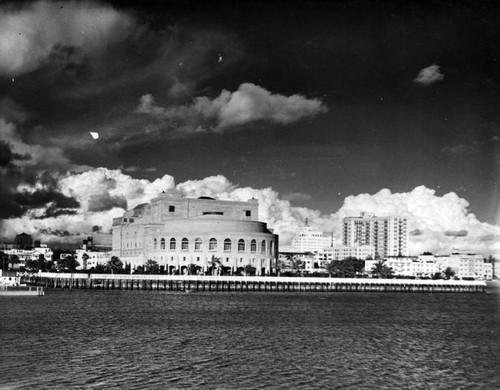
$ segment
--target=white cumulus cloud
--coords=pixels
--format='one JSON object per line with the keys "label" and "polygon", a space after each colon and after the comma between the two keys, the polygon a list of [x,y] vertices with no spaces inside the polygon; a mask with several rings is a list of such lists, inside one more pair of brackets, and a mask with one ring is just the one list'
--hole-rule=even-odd
{"label": "white cumulus cloud", "polygon": [[415,84],[416,83],[423,86],[429,86],[437,82],[443,80],[444,76],[440,71],[440,66],[434,64],[422,69],[414,80]]}
{"label": "white cumulus cloud", "polygon": [[183,131],[211,130],[217,132],[222,132],[234,127],[257,121],[266,121],[283,125],[289,124],[308,117],[313,117],[320,113],[326,112],[328,108],[318,99],[309,99],[301,95],[296,94],[289,96],[274,94],[263,88],[251,83],[242,83],[236,92],[223,90],[220,95],[212,99],[205,96],[193,98],[192,104],[167,108],[156,105],[154,98],[150,93],[140,98],[140,103],[136,111],[139,113],[156,115],[177,120],[185,120]]}
{"label": "white cumulus cloud", "polygon": [[375,194],[361,194],[347,197],[342,207],[336,214],[339,218],[358,215],[363,211],[382,217],[391,216],[400,216],[408,218],[410,231],[419,232],[410,237],[410,254],[419,254],[425,251],[431,251],[435,253],[449,253],[454,249],[459,249],[482,253],[491,253],[491,251],[500,251],[500,246],[494,237],[500,237],[500,227],[480,222],[475,215],[468,211],[469,203],[452,191],[442,196],[436,196],[435,191],[424,186],[419,186],[409,192],[399,193],[392,193],[389,189],[384,189]]}
{"label": "white cumulus cloud", "polygon": [[[91,233],[93,226],[100,226],[105,231],[109,231],[114,217],[121,216],[125,210],[149,201],[163,191],[176,193],[188,197],[208,196],[223,200],[247,201],[255,197],[259,202],[259,219],[264,222],[279,235],[280,248],[289,245],[294,234],[308,221],[310,226],[329,235],[332,231],[337,240],[341,238],[342,217],[355,216],[364,211],[381,217],[400,216],[408,218],[410,235],[410,254],[416,255],[428,251],[439,254],[447,254],[457,248],[486,255],[500,255],[500,227],[479,221],[468,209],[468,202],[453,192],[438,197],[433,189],[420,186],[408,192],[396,193],[384,189],[374,194],[359,194],[346,197],[343,206],[336,212],[328,215],[316,210],[303,207],[294,207],[276,191],[269,187],[258,189],[235,185],[222,175],[213,176],[198,180],[190,180],[176,184],[173,176],[165,175],[153,181],[133,178],[119,170],[95,168],[82,173],[69,173],[57,180],[57,190],[64,195],[78,201],[79,207],[76,214],[40,219],[33,219],[26,216],[4,220],[1,235],[5,237],[24,231],[44,241],[59,240],[75,241],[75,236]],[[60,237],[60,232],[68,233],[65,237]],[[51,232],[57,232],[58,237],[51,236]],[[44,210],[40,210],[40,215],[44,215]],[[34,184],[32,190],[39,188]]]}

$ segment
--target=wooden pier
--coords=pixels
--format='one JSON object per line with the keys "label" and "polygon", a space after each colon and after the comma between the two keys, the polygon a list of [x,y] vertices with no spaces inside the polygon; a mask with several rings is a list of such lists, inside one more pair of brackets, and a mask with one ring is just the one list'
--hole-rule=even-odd
{"label": "wooden pier", "polygon": [[347,278],[287,277],[227,276],[148,275],[60,273],[40,273],[39,275],[24,277],[24,282],[30,285],[52,288],[83,289],[128,290],[160,290],[164,291],[221,292],[237,291],[246,292],[410,292],[457,292],[472,293],[485,292],[486,282],[482,281],[442,280]]}

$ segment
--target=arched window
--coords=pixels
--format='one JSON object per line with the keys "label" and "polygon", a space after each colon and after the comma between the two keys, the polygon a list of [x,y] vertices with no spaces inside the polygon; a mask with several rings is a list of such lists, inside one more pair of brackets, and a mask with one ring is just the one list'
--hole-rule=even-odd
{"label": "arched window", "polygon": [[209,241],[209,250],[216,250],[217,248],[217,240],[215,238],[211,238]]}
{"label": "arched window", "polygon": [[230,239],[228,238],[227,237],[224,241],[224,251],[231,251],[232,244]]}
{"label": "arched window", "polygon": [[255,239],[251,241],[251,248],[250,246],[251,253],[255,253],[256,252],[256,248],[257,244]]}
{"label": "arched window", "polygon": [[153,240],[153,249],[156,250],[157,248],[157,240],[155,237]]}
{"label": "arched window", "polygon": [[245,250],[245,241],[242,239],[241,238],[238,242],[238,252],[244,252]]}
{"label": "arched window", "polygon": [[196,238],[195,241],[195,251],[199,251],[201,250],[202,242],[201,238]]}
{"label": "arched window", "polygon": [[183,238],[181,242],[181,249],[185,251],[188,250],[189,240],[187,238]]}
{"label": "arched window", "polygon": [[165,249],[165,239],[163,238],[161,238],[160,243],[160,249],[163,250]]}
{"label": "arched window", "polygon": [[266,242],[264,239],[261,244],[261,253],[264,254],[266,253]]}
{"label": "arched window", "polygon": [[176,240],[175,238],[171,238],[170,241],[170,250],[175,250],[176,248]]}

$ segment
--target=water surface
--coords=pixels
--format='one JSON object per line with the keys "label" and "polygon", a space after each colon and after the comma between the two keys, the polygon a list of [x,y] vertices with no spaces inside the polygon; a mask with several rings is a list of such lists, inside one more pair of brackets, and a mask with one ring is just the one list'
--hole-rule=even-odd
{"label": "water surface", "polygon": [[76,388],[269,389],[500,389],[500,304],[498,296],[482,294],[358,293],[185,293],[154,291],[49,290],[44,297],[0,297],[1,389],[60,389]]}

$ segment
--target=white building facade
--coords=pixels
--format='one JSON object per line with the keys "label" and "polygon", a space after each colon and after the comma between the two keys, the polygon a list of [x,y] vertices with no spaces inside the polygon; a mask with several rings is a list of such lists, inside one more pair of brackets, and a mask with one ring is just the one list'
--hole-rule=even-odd
{"label": "white building facade", "polygon": [[342,241],[344,246],[372,246],[375,252],[375,256],[381,258],[385,258],[389,256],[408,256],[408,224],[406,218],[394,217],[378,217],[369,214],[361,213],[360,217],[347,217],[343,219]]}
{"label": "white building facade", "polygon": [[148,204],[143,204],[125,213],[123,217],[114,219],[113,226],[112,255],[116,255],[133,269],[143,264],[149,259],[156,261],[167,273],[184,272],[191,264],[205,272],[216,260],[231,273],[235,273],[249,265],[255,268],[258,275],[268,274],[276,263],[278,247],[278,236],[268,229],[266,224],[258,221],[258,201],[253,199],[246,202],[224,201],[203,197],[197,199],[183,198],[177,195],[162,193]]}
{"label": "white building facade", "polygon": [[[442,271],[439,264],[434,259],[426,258],[420,258],[416,256],[410,257],[389,257],[383,261],[386,266],[392,268],[395,276],[416,277],[430,277]],[[369,273],[380,260],[365,260],[365,271]]]}
{"label": "white building facade", "polygon": [[[455,273],[454,277],[461,278],[473,278],[477,280],[491,280],[493,276],[492,268],[492,264],[487,262],[481,255],[471,254],[460,254],[457,253],[444,256],[424,255],[408,257],[388,257],[382,261],[387,266],[393,269],[395,276],[432,277],[437,273],[442,274],[447,268],[451,268]],[[365,260],[365,270],[368,274],[380,260]]]}
{"label": "white building facade", "polygon": [[322,261],[343,260],[349,258],[355,258],[363,260],[369,258],[373,258],[375,253],[374,247],[366,245],[361,246],[336,246],[324,249],[316,254],[317,260]]}
{"label": "white building facade", "polygon": [[443,268],[450,267],[455,272],[455,276],[461,278],[471,278],[483,280],[491,280],[493,277],[493,267],[492,263],[488,263],[481,255],[462,253],[454,253],[447,256],[436,256],[436,262]]}
{"label": "white building facade", "polygon": [[325,236],[323,232],[314,230],[308,226],[306,221],[306,226],[303,227],[297,232],[292,240],[291,251],[296,252],[318,252],[323,250],[324,248],[334,246],[333,238],[330,236]]}
{"label": "white building facade", "polygon": [[75,258],[80,265],[76,268],[79,270],[89,270],[96,267],[97,265],[101,265],[106,266],[111,258],[111,252],[103,252],[95,251],[84,249],[77,249],[75,252]]}

